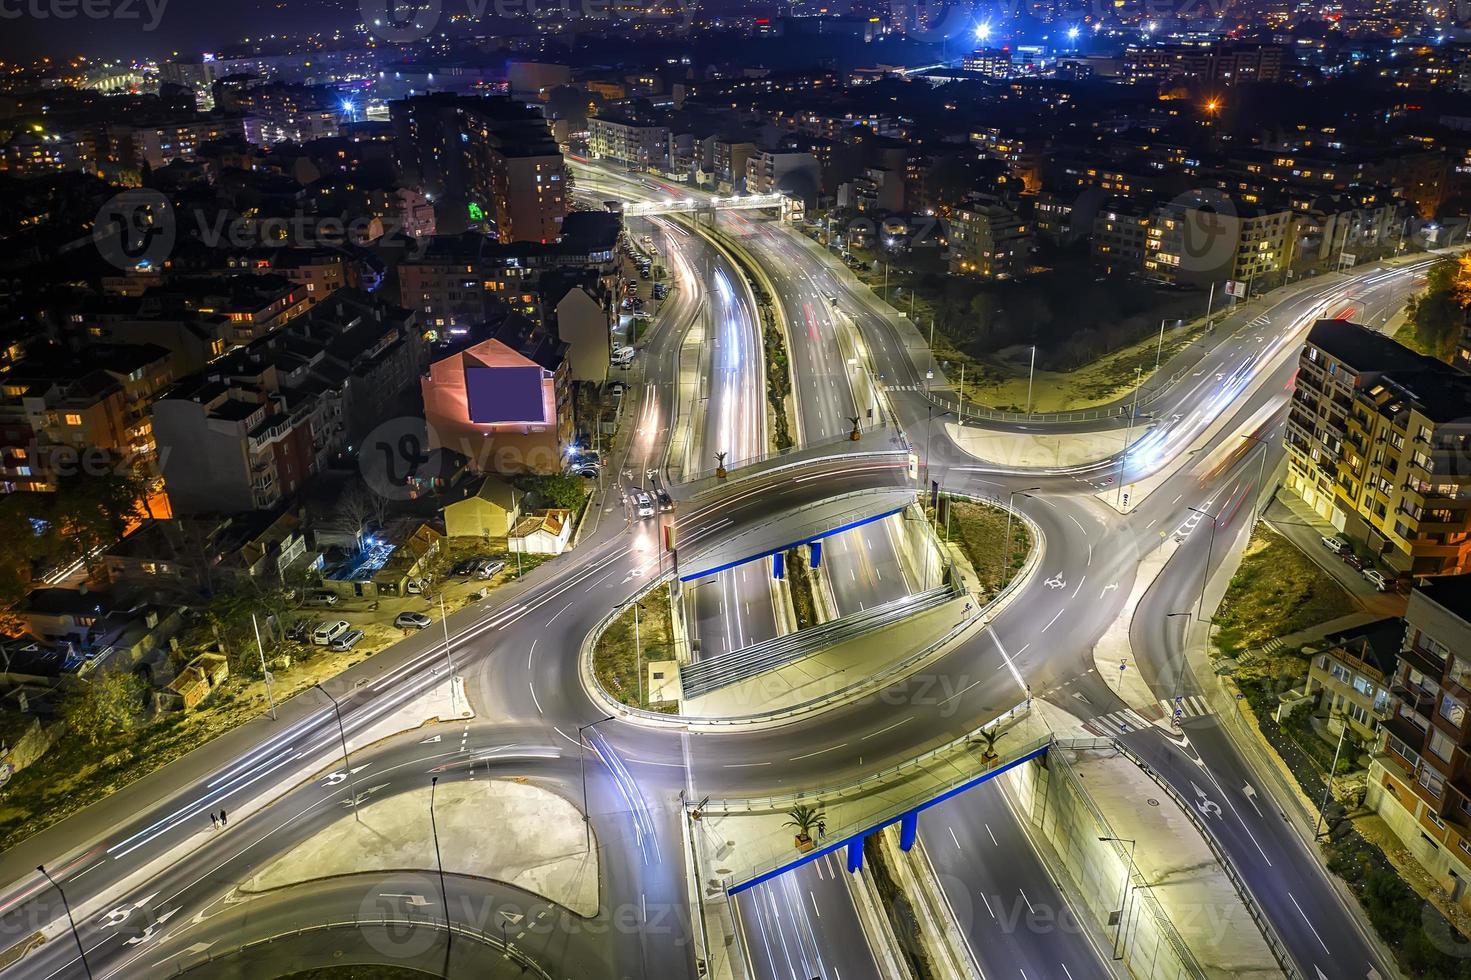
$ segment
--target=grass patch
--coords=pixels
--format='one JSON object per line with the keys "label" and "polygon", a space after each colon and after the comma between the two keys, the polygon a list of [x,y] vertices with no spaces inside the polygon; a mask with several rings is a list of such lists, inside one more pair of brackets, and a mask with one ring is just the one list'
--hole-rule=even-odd
{"label": "grass patch", "polygon": [[1326,622],[1356,611],[1351,598],[1336,582],[1280,534],[1263,525],[1252,536],[1239,569],[1230,584],[1214,622],[1220,628],[1215,638],[1222,655],[1234,656],[1272,640]]}
{"label": "grass patch", "polygon": [[663,585],[641,599],[635,637],[635,611],[633,605],[611,622],[599,638],[593,652],[593,669],[598,682],[608,694],[626,705],[673,713],[678,710],[675,702],[649,702],[646,686],[640,698],[639,661],[676,659],[668,585]]}
{"label": "grass patch", "polygon": [[[983,603],[1000,591],[1024,565],[1031,546],[1030,534],[1025,522],[1014,519],[1010,522],[1011,533],[1010,560],[1004,562],[1003,555],[1008,513],[1001,507],[951,498],[949,539],[957,542],[980,579]],[[945,535],[947,529],[940,527],[941,536]]]}
{"label": "grass patch", "polygon": [[813,585],[804,549],[798,547],[787,551],[785,561],[785,570],[798,630],[806,629],[819,624]]}

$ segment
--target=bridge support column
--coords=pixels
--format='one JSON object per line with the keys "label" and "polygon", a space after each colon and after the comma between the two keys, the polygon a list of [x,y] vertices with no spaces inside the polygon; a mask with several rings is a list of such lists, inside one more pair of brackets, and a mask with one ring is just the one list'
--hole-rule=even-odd
{"label": "bridge support column", "polygon": [[784,574],[785,552],[776,552],[773,556],[773,574],[774,578],[779,580],[784,578]]}
{"label": "bridge support column", "polygon": [[815,569],[820,568],[822,552],[822,546],[820,541],[813,541],[810,545],[810,564],[811,568]]}
{"label": "bridge support column", "polygon": [[851,873],[860,872],[863,866],[863,848],[865,837],[856,837],[847,844],[847,870]]}
{"label": "bridge support column", "polygon": [[907,852],[913,847],[917,836],[917,811],[912,811],[902,816],[900,830],[900,847],[902,851]]}

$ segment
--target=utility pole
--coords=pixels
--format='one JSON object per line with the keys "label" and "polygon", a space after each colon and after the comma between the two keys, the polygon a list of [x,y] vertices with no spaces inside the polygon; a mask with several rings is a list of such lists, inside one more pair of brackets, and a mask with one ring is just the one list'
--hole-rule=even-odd
{"label": "utility pole", "polygon": [[1193,507],[1186,507],[1191,511],[1209,519],[1211,523],[1211,531],[1205,565],[1202,574],[1202,580],[1196,616],[1198,621],[1204,621],[1203,612],[1203,605],[1204,595],[1209,578],[1210,570],[1210,562],[1213,552],[1213,547],[1217,524],[1217,520],[1215,516]]}
{"label": "utility pole", "polygon": [[1029,373],[1028,392],[1026,406],[1026,415],[1031,413],[1035,367],[1036,345],[1033,345],[1031,351]]}
{"label": "utility pole", "polygon": [[1215,283],[1211,281],[1209,289],[1206,316],[1206,330],[1209,331],[1212,325],[1212,315],[1213,299],[1215,288]]}
{"label": "utility pole", "polygon": [[591,838],[590,815],[588,803],[586,773],[585,734],[587,730],[612,719],[611,715],[578,727],[579,743],[580,778],[586,836],[586,851],[591,852]]}
{"label": "utility pole", "polygon": [[1117,495],[1116,499],[1119,505],[1122,506],[1122,500],[1126,460],[1132,433],[1132,423],[1137,414],[1137,407],[1140,389],[1142,385],[1140,377],[1142,370],[1136,366],[1136,384],[1132,406],[1126,429],[1126,434],[1123,449],[1120,455]]}
{"label": "utility pole", "polygon": [[1040,490],[1040,486],[1019,490],[1012,490],[1008,497],[1006,523],[1001,552],[1002,558],[1002,568],[1001,573],[998,577],[998,587],[1007,575],[1013,550],[1011,546],[1010,530],[1013,512],[1012,508],[1015,496],[1019,494],[1026,498],[1030,493]]}
{"label": "utility pole", "polygon": [[643,708],[643,687],[641,659],[640,616],[641,604],[635,601],[634,606],[637,686],[639,701],[639,707]]}
{"label": "utility pole", "polygon": [[458,696],[456,692],[456,681],[457,673],[453,659],[447,620],[443,589],[441,588],[439,595],[439,601],[441,612],[441,619],[445,648],[445,653],[450,673],[451,697],[451,705],[452,711],[458,714],[457,707]]}
{"label": "utility pole", "polygon": [[259,654],[263,677],[272,719],[277,721],[277,711],[272,692],[272,677],[265,660],[263,646],[255,613],[252,612],[251,617]]}
{"label": "utility pole", "polygon": [[1345,736],[1348,729],[1347,719],[1343,719],[1340,734],[1331,766],[1325,782],[1325,786],[1314,830],[1314,840],[1319,837],[1325,811]]}

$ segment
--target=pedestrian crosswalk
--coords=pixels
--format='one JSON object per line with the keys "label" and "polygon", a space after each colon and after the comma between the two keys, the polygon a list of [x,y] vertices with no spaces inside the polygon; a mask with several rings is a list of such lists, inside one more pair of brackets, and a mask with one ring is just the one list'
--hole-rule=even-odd
{"label": "pedestrian crosswalk", "polygon": [[1198,717],[1211,714],[1210,707],[1203,696],[1193,695],[1174,700],[1166,699],[1161,699],[1160,704],[1165,718],[1175,717],[1177,709],[1181,718]]}
{"label": "pedestrian crosswalk", "polygon": [[1132,709],[1126,708],[1089,720],[1083,727],[1099,735],[1114,735],[1146,729],[1150,726],[1150,721]]}
{"label": "pedestrian crosswalk", "polygon": [[1270,322],[1270,318],[1265,315],[1260,315],[1250,322],[1250,327],[1260,327],[1265,326]]}

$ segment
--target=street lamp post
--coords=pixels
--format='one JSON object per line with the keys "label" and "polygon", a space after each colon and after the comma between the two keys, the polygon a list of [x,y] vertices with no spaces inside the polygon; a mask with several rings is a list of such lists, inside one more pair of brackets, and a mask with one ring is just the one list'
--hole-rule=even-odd
{"label": "street lamp post", "polygon": [[38,865],[37,869],[55,889],[60,897],[87,977],[91,980],[93,975],[86,957],[86,953],[67,899],[63,890],[60,885],[50,874],[43,865]]}
{"label": "street lamp post", "polygon": [[1031,492],[1040,491],[1041,487],[1033,487],[1020,490],[1012,490],[1009,494],[1008,498],[1005,530],[1002,545],[1002,566],[1001,573],[998,577],[998,585],[1004,579],[1009,568],[1010,560],[1013,550],[1011,546],[1010,529],[1013,511],[1012,507],[1015,496],[1019,494],[1027,498]]}
{"label": "street lamp post", "polygon": [[431,778],[431,793],[430,808],[431,826],[446,926],[446,948],[444,970],[444,977],[448,980],[453,935],[447,891],[437,830],[437,823],[435,815],[435,792],[437,784],[437,775]]}
{"label": "street lamp post", "polygon": [[446,657],[450,673],[451,699],[451,706],[452,712],[458,715],[457,705],[458,699],[456,684],[457,671],[453,660],[444,596],[444,591],[442,587],[439,593],[439,601]]}
{"label": "street lamp post", "polygon": [[1132,434],[1132,424],[1137,414],[1138,399],[1142,383],[1141,377],[1142,369],[1136,367],[1136,385],[1130,413],[1126,427],[1126,434],[1120,458],[1117,495],[1116,499],[1121,507],[1122,502],[1125,468],[1128,450]]}
{"label": "street lamp post", "polygon": [[640,619],[639,613],[642,609],[641,603],[635,602],[634,607],[636,659],[637,687],[640,707],[643,707],[643,684],[642,679],[641,656]]}
{"label": "street lamp post", "polygon": [[1105,843],[1111,842],[1129,844],[1129,857],[1125,870],[1119,910],[1118,914],[1119,920],[1113,952],[1114,959],[1119,960],[1123,959],[1124,935],[1129,887],[1134,869],[1134,851],[1136,844],[1136,840],[1132,839],[1113,837],[1098,837],[1099,841]]}
{"label": "street lamp post", "polygon": [[1203,570],[1201,587],[1196,618],[1203,621],[1203,605],[1204,595],[1209,576],[1210,562],[1213,552],[1214,539],[1217,527],[1217,517],[1194,507],[1186,507],[1191,511],[1209,519],[1211,523],[1211,531],[1205,565]]}
{"label": "street lamp post", "polygon": [[1248,434],[1242,438],[1257,442],[1260,446],[1262,451],[1256,487],[1256,492],[1253,496],[1253,505],[1251,526],[1254,530],[1259,516],[1260,504],[1265,472],[1264,473],[1266,458],[1268,453],[1269,443],[1263,436]]}
{"label": "street lamp post", "polygon": [[[1174,694],[1177,702],[1183,693],[1183,681],[1186,659],[1185,651],[1182,650]],[[1173,612],[1165,614],[1167,619],[1185,617],[1189,620],[1194,620],[1194,614],[1188,611],[1183,612]],[[1185,637],[1181,640],[1184,647],[1184,640],[1188,639],[1188,631],[1189,627],[1187,622]]]}
{"label": "street lamp post", "polygon": [[613,720],[613,716],[609,715],[587,724],[578,727],[579,745],[580,777],[584,819],[586,834],[586,848],[590,853],[591,847],[591,838],[590,815],[587,791],[585,745],[585,731],[607,721]]}
{"label": "street lamp post", "polygon": [[1036,345],[1032,345],[1030,357],[1028,391],[1025,414],[1029,415],[1031,412],[1033,393],[1033,386],[1035,367]]}
{"label": "street lamp post", "polygon": [[358,799],[345,736],[345,729],[338,700],[319,683],[313,686],[330,699],[333,705],[336,716],[344,759],[344,768],[349,787],[351,803],[355,819],[362,822],[358,810]]}

